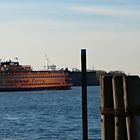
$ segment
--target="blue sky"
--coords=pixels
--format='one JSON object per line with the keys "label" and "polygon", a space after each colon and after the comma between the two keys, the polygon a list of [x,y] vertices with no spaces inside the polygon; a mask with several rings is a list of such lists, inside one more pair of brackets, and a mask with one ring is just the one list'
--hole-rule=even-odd
{"label": "blue sky", "polygon": [[1,50],[0,53],[1,59],[12,59],[17,56],[22,64],[31,64],[37,69],[41,69],[45,64],[45,55],[46,53],[51,64],[55,64],[59,67],[80,68],[80,52],[81,48],[87,48],[87,60],[88,68],[102,69],[107,71],[114,70],[121,70],[127,73],[139,74],[140,64],[136,62],[139,60],[140,44],[140,0],[106,0],[108,1],[100,0],[31,0],[0,0],[0,46]]}

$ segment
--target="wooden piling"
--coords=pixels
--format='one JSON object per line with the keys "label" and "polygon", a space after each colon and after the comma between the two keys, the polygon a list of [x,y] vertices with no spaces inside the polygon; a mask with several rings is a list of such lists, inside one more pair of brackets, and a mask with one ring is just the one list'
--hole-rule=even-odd
{"label": "wooden piling", "polygon": [[126,113],[126,118],[127,130],[128,140],[140,140],[140,78],[137,76],[127,76],[123,78],[124,95],[124,101]]}
{"label": "wooden piling", "polygon": [[115,125],[115,140],[127,140],[127,134],[126,127],[125,114],[124,103],[123,96],[124,98],[123,85],[123,76],[114,76],[112,80],[113,92],[114,105],[114,109]]}
{"label": "wooden piling", "polygon": [[81,79],[83,80],[81,80],[82,84],[82,115],[83,129],[83,140],[88,140],[88,126],[87,111],[87,81],[86,66],[86,51],[87,50],[83,49],[81,51],[81,63],[82,75]]}
{"label": "wooden piling", "polygon": [[[100,81],[101,83],[101,120],[102,136],[102,140],[140,140],[140,78],[137,76],[124,76],[126,75],[120,76],[110,76],[106,76],[102,77]],[[114,119],[115,117],[115,121],[114,123]]]}
{"label": "wooden piling", "polygon": [[113,140],[115,139],[114,132],[114,109],[113,98],[112,81],[112,76],[103,76],[103,78],[102,76],[100,80],[101,86],[101,106],[100,104],[101,108],[101,126],[102,130],[101,134],[102,136],[102,140]]}

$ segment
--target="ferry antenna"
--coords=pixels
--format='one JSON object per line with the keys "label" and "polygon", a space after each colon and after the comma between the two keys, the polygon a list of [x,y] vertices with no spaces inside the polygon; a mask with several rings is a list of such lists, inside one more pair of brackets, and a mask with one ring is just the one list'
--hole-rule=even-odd
{"label": "ferry antenna", "polygon": [[45,61],[46,63],[45,66],[47,70],[49,65],[49,60],[47,56],[47,54],[45,54]]}

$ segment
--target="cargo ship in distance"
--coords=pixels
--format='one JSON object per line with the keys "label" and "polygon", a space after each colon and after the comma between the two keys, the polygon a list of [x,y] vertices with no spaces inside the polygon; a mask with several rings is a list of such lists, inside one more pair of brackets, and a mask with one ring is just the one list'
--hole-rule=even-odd
{"label": "cargo ship in distance", "polygon": [[72,81],[70,77],[69,76],[69,72],[66,70],[49,70],[33,71],[31,67],[31,65],[20,65],[19,62],[17,62],[9,60],[9,61],[4,62],[0,62],[0,91],[23,91],[34,90],[53,89],[70,89],[70,88],[72,85]]}

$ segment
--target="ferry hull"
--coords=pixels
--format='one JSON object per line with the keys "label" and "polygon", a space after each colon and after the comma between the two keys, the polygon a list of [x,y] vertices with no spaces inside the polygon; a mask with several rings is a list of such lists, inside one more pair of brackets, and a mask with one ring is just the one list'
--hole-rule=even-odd
{"label": "ferry hull", "polygon": [[36,88],[6,88],[0,89],[0,92],[11,92],[24,91],[35,91],[48,90],[68,90],[72,88],[69,86],[65,86],[63,87],[51,87],[43,88],[45,87],[41,88],[40,87]]}

